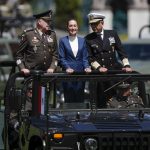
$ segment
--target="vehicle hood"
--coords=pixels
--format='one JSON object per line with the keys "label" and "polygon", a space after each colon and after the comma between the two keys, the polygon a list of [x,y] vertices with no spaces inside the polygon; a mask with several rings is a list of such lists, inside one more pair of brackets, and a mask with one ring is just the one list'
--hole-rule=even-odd
{"label": "vehicle hood", "polygon": [[106,111],[93,113],[88,111],[86,112],[76,112],[56,113],[51,113],[47,119],[45,116],[41,116],[37,118],[32,118],[33,124],[37,126],[41,126],[39,127],[46,131],[46,125],[48,125],[49,130],[54,130],[54,129],[60,132],[62,131],[71,132],[87,132],[99,132],[128,131],[150,131],[150,114],[148,113],[139,114],[138,112],[121,112],[108,112]]}

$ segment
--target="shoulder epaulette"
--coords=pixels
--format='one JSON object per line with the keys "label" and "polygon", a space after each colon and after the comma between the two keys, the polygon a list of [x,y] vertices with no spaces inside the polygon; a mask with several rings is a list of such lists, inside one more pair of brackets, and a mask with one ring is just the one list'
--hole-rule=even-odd
{"label": "shoulder epaulette", "polygon": [[24,37],[26,33],[34,30],[33,28],[29,28],[31,29],[27,29],[23,30],[22,34],[19,35],[19,38]]}
{"label": "shoulder epaulette", "polygon": [[26,29],[22,32],[25,33],[35,30],[32,28],[28,29]]}

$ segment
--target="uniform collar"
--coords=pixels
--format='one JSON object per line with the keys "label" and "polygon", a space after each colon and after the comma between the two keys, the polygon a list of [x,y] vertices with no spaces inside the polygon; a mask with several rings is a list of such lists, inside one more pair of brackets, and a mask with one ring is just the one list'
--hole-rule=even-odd
{"label": "uniform collar", "polygon": [[104,30],[100,31],[102,32],[94,32],[97,34],[103,36],[104,32]]}
{"label": "uniform collar", "polygon": [[40,36],[42,36],[43,32],[37,28],[38,33],[39,31]]}
{"label": "uniform collar", "polygon": [[100,31],[102,32],[95,32],[97,36],[98,35],[101,36],[102,40],[104,36],[104,30]]}
{"label": "uniform collar", "polygon": [[102,37],[104,33],[104,30],[100,31],[102,32],[98,32]]}

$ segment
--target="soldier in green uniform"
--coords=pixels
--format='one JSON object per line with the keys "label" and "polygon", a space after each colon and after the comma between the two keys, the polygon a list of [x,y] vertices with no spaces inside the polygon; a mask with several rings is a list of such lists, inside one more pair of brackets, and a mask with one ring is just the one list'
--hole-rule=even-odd
{"label": "soldier in green uniform", "polygon": [[111,98],[107,103],[107,107],[110,108],[135,108],[144,107],[144,105],[141,97],[136,94],[133,94],[131,89],[131,85],[127,83],[122,83],[124,84],[119,84],[121,85],[117,86],[117,94],[116,96]]}
{"label": "soldier in green uniform", "polygon": [[21,71],[25,74],[29,74],[31,70],[40,70],[44,71],[48,73],[53,73],[55,70],[57,66],[57,40],[55,32],[50,28],[52,16],[52,11],[50,10],[43,13],[34,15],[34,16],[36,19],[36,27],[32,29],[24,31],[21,37],[20,45],[18,50],[16,54],[16,62],[20,70]]}
{"label": "soldier in green uniform", "polygon": [[21,37],[20,45],[18,50],[16,54],[16,62],[20,70],[26,74],[30,73],[30,70],[36,69],[37,70],[41,70],[45,71],[49,73],[53,73],[56,68],[57,64],[57,41],[55,32],[50,28],[50,24],[52,12],[51,10],[40,14],[34,15],[35,19],[36,17],[36,27],[32,29],[24,31]]}
{"label": "soldier in green uniform", "polygon": [[[19,69],[21,71],[26,75],[30,73],[31,70],[40,70],[44,71],[48,73],[53,73],[55,70],[57,66],[57,41],[55,31],[51,30],[50,25],[52,12],[51,10],[49,11],[35,15],[34,16],[36,19],[36,25],[35,29],[25,30],[21,36],[21,40],[20,43],[19,48],[16,54],[16,62]],[[9,143],[10,149],[14,149],[18,148],[18,128],[19,124],[18,119],[18,113],[11,106],[12,110],[8,110],[10,111],[8,127],[9,133],[8,138],[9,136]],[[25,110],[30,112],[32,108],[31,100],[32,94],[32,89],[28,89],[27,91],[26,98]],[[16,138],[11,138],[14,137]]]}

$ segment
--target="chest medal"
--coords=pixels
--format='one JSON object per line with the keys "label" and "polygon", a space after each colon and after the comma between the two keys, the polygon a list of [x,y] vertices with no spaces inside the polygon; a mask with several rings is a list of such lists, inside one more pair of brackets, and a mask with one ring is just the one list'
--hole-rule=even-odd
{"label": "chest medal", "polygon": [[53,39],[50,37],[47,38],[48,42],[53,42]]}
{"label": "chest medal", "polygon": [[36,38],[38,37],[33,37],[32,42],[34,44],[35,44],[33,48],[33,49],[36,54],[37,50],[37,48],[36,44],[40,41]]}
{"label": "chest medal", "polygon": [[34,45],[33,49],[36,54],[37,51],[37,47],[38,46]]}

